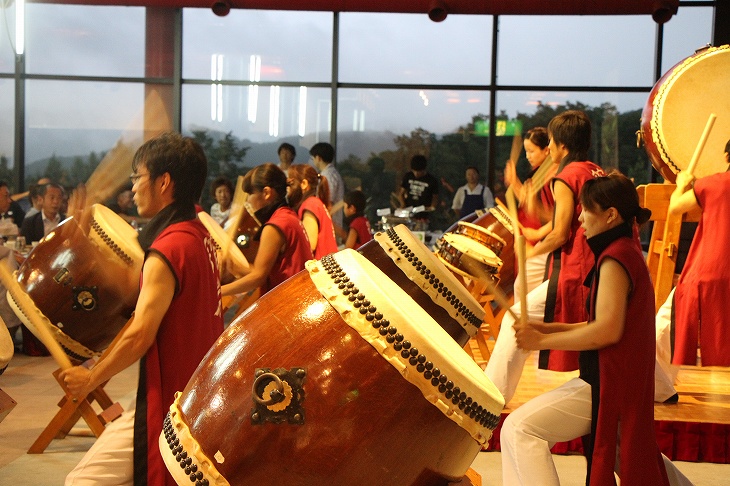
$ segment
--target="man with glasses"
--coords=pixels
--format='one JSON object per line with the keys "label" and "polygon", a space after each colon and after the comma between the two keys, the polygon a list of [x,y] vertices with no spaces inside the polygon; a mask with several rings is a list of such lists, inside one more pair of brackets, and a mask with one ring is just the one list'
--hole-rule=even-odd
{"label": "man with glasses", "polygon": [[66,479],[66,484],[175,484],[161,458],[158,443],[164,420],[176,392],[183,390],[201,360],[223,330],[218,264],[214,242],[196,216],[195,204],[200,198],[207,175],[207,162],[203,150],[193,139],[168,132],[145,143],[136,153],[133,161],[132,188],[140,216],[152,218],[139,233],[139,242],[145,252],[140,292],[132,322],[122,333],[112,350],[90,370],[77,366],[61,373],[61,377],[73,397],[83,397],[116,374],[140,359],[140,375],[135,409],[129,410],[109,426]]}

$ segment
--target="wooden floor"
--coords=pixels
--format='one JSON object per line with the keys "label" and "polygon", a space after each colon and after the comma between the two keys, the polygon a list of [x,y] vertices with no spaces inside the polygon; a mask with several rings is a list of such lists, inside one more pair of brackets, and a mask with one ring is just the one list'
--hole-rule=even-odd
{"label": "wooden floor", "polygon": [[[720,367],[706,367],[682,366],[679,371],[676,388],[679,394],[679,402],[675,404],[655,404],[655,420],[662,421],[711,423],[720,424],[730,424],[730,368]],[[537,352],[534,352],[528,359],[514,397],[505,409],[506,414],[534,397],[558,386],[576,376],[577,372],[565,373],[537,369]],[[484,369],[487,360],[482,355],[476,343],[472,340],[469,344],[475,360]],[[490,338],[487,342],[491,351],[495,341]]]}

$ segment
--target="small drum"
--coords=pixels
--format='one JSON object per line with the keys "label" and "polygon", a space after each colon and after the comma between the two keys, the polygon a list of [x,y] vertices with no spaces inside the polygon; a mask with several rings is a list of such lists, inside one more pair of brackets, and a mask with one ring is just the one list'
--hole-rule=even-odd
{"label": "small drum", "polygon": [[453,275],[430,250],[402,224],[384,231],[375,233],[373,240],[360,247],[358,251],[374,264],[394,282],[398,285],[421,307],[462,347],[474,336],[481,325],[485,314],[484,310],[474,298],[464,288]]}
{"label": "small drum", "polygon": [[496,256],[499,256],[506,245],[506,243],[504,239],[487,229],[472,223],[460,221],[456,229],[455,233],[464,235],[490,248],[494,252]]}
{"label": "small drum", "polygon": [[222,485],[274,484],[303,486],[340,485],[438,485],[461,479],[499,421],[504,399],[476,364],[404,291],[364,257],[351,249],[307,262],[307,268],[269,292],[237,319],[219,339],[170,408],[159,443],[164,462],[179,485],[199,484]]}
{"label": "small drum", "polygon": [[517,270],[514,249],[514,232],[511,220],[507,212],[501,206],[496,206],[489,209],[486,213],[474,220],[473,224],[485,228],[488,232],[501,238],[505,241],[505,245],[499,255],[502,262],[499,275],[500,279],[499,286],[502,291],[508,296],[513,295],[513,288]]}
{"label": "small drum", "polygon": [[491,280],[496,286],[499,281],[499,273],[503,262],[489,248],[466,236],[453,233],[446,233],[441,238],[437,247],[437,256],[444,264],[448,268],[455,273],[473,280]]}
{"label": "small drum", "polygon": [[[198,215],[199,220],[203,223],[213,239],[217,251],[219,263],[226,261],[225,268],[220,268],[221,284],[229,283],[249,272],[249,263],[239,248],[222,228],[208,213],[201,211]],[[224,248],[226,254],[224,255]]]}
{"label": "small drum", "polygon": [[654,168],[660,172],[664,178],[673,183],[678,172],[687,168],[698,145],[710,114],[715,112],[718,116],[694,171],[697,178],[728,170],[722,155],[730,130],[730,91],[728,87],[728,73],[730,69],[730,44],[718,47],[711,47],[698,51],[673,67],[654,85],[641,116],[641,135],[647,153]]}
{"label": "small drum", "polygon": [[68,218],[41,240],[18,270],[14,281],[7,295],[9,303],[20,320],[38,337],[38,331],[20,309],[23,303],[38,314],[66,353],[73,359],[82,361],[99,354],[109,345],[129,319],[135,307],[139,291],[139,281],[144,255],[137,241],[137,232],[124,220],[105,206],[96,203],[78,220],[73,217]]}
{"label": "small drum", "polygon": [[4,372],[7,366],[14,354],[14,347],[11,336],[3,320],[0,317],[0,376]]}

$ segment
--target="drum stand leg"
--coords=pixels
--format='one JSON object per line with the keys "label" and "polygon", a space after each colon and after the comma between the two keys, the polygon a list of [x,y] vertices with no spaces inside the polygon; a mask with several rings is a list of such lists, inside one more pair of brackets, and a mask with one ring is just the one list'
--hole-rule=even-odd
{"label": "drum stand leg", "polygon": [[[60,409],[28,450],[29,454],[42,454],[53,439],[66,437],[81,417],[85,420],[95,437],[99,437],[104,430],[106,424],[118,418],[124,410],[118,402],[113,402],[103,388],[106,382],[96,388],[85,397],[74,401],[68,398],[68,393],[63,382],[59,378],[61,370],[57,369],[53,374],[60,386],[66,393],[59,403]],[[102,409],[102,413],[97,413],[92,405],[95,400]],[[93,360],[88,360],[83,366],[91,366]]]}
{"label": "drum stand leg", "polygon": [[448,483],[448,486],[482,486],[482,478],[477,472],[470,468],[465,475],[460,481]]}

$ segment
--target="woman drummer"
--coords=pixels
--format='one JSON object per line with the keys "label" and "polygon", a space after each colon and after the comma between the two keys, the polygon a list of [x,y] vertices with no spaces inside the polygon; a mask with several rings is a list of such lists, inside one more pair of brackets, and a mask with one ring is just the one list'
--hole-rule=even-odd
{"label": "woman drummer", "polygon": [[[585,303],[589,293],[583,283],[594,262],[578,218],[581,209],[578,197],[585,181],[605,174],[599,166],[587,160],[591,137],[591,124],[586,114],[581,111],[570,110],[553,117],[548,126],[550,155],[554,162],[559,164],[557,172],[551,183],[555,203],[550,231],[540,242],[527,251],[527,259],[540,254],[551,253],[550,279],[541,284],[527,296],[528,313],[531,319],[542,319],[546,322],[580,322],[586,320]],[[509,403],[516,389],[526,360],[529,354],[517,348],[512,327],[514,319],[506,312],[492,355],[487,363],[486,374],[503,394],[505,403]],[[570,371],[578,368],[578,353],[559,351],[543,351],[540,357],[540,367],[558,371]],[[515,306],[514,312],[519,312],[519,306]]]}
{"label": "woman drummer", "polygon": [[[547,218],[543,218],[542,214],[548,211],[552,211],[554,204],[553,196],[549,188],[549,182],[558,166],[551,163],[549,157],[550,153],[548,131],[543,127],[536,127],[527,131],[523,143],[527,159],[532,169],[523,184],[517,175],[514,161],[508,161],[504,173],[505,184],[512,188],[518,199],[519,204],[518,217],[522,232],[530,245],[535,245],[550,232],[551,223],[543,223]],[[525,262],[527,278],[527,287],[524,293],[529,293],[545,280],[545,275],[548,253],[535,254]],[[535,172],[546,163],[550,163],[551,168],[535,194],[531,194],[534,180]],[[515,277],[514,294],[516,303],[522,293],[520,286],[520,279]],[[539,198],[539,202],[533,202],[533,198]]]}
{"label": "woman drummer", "polygon": [[628,178],[616,172],[609,175],[586,181],[581,193],[582,212],[579,219],[595,260],[592,271],[587,321],[573,324],[531,321],[514,324],[518,346],[526,350],[552,349],[580,351],[580,376],[551,391],[537,397],[516,409],[505,420],[500,437],[505,485],[560,484],[549,449],[555,443],[585,436],[590,437],[584,444],[588,464],[587,485],[615,485],[614,470],[618,473],[623,485],[650,484],[654,485],[691,484],[660,452],[655,437],[653,400],[654,390],[654,295],[651,279],[639,244],[634,236],[634,221],[640,224],[648,220],[651,212],[640,207],[636,190]]}
{"label": "woman drummer", "polygon": [[315,258],[319,259],[338,250],[332,219],[328,208],[330,197],[328,179],[320,174],[311,166],[306,164],[294,164],[288,170],[289,181],[288,192],[288,201],[297,212],[305,228]]}
{"label": "woman drummer", "polygon": [[248,202],[255,212],[256,217],[263,225],[254,239],[261,241],[249,273],[234,282],[222,286],[222,295],[231,295],[249,292],[261,286],[264,293],[305,268],[305,262],[313,258],[308,239],[301,222],[294,211],[288,206],[286,200],[287,178],[284,172],[272,163],[267,163],[250,170],[245,176],[243,182],[243,190],[249,194]]}

